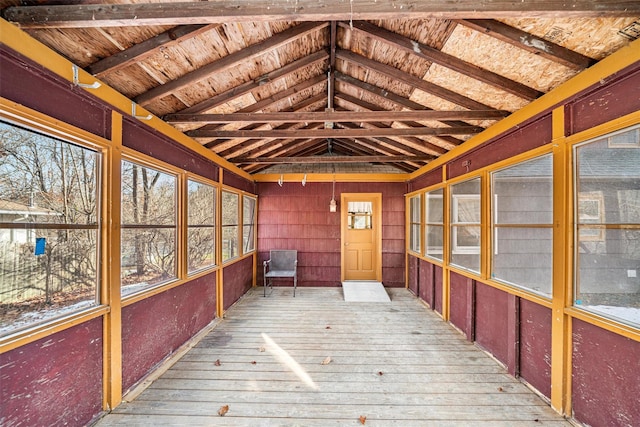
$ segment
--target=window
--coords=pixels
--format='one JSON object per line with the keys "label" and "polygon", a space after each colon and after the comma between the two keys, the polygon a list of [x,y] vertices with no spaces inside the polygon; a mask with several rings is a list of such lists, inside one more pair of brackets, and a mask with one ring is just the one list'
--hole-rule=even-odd
{"label": "window", "polygon": [[222,262],[238,257],[239,253],[238,243],[239,237],[239,194],[227,191],[222,191]]}
{"label": "window", "polygon": [[410,251],[417,253],[421,253],[421,243],[420,239],[421,233],[421,200],[420,195],[410,197],[409,202],[410,214],[409,247]]}
{"label": "window", "polygon": [[215,256],[215,247],[216,235],[215,231],[216,197],[216,188],[210,185],[205,184],[192,180],[188,180],[187,207],[188,212],[187,235],[187,267],[189,273],[194,272],[215,265],[216,261]]}
{"label": "window", "polygon": [[6,123],[0,121],[0,335],[8,333],[96,305],[98,301],[99,200],[101,154],[59,139]]}
{"label": "window", "polygon": [[256,203],[256,198],[244,195],[243,198],[243,254],[251,252],[255,249],[255,225]]}
{"label": "window", "polygon": [[453,185],[451,187],[451,264],[459,266],[476,272],[480,272],[480,177],[472,180]]}
{"label": "window", "polygon": [[176,176],[129,161],[122,161],[122,188],[121,273],[122,295],[128,295],[171,280],[176,278],[175,254],[176,250]]}
{"label": "window", "polygon": [[574,152],[576,193],[574,217],[577,225],[575,235],[575,280],[574,305],[624,323],[640,325],[640,244],[640,148],[640,125],[577,145]]}
{"label": "window", "polygon": [[552,294],[553,205],[552,155],[545,155],[492,173],[492,209],[493,215],[492,226],[493,240],[491,277],[496,280],[528,289],[548,297]]}
{"label": "window", "polygon": [[372,229],[372,202],[348,202],[348,229]]}
{"label": "window", "polygon": [[444,212],[443,199],[443,189],[438,189],[426,193],[425,206],[426,204],[426,255],[441,261],[443,260],[443,216]]}

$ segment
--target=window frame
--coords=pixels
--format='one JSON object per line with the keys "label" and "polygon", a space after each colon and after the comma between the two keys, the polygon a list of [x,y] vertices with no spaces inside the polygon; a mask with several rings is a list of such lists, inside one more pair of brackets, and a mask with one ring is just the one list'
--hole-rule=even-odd
{"label": "window frame", "polygon": [[[257,209],[258,205],[256,196],[242,193],[242,203],[241,216],[242,228],[241,232],[242,236],[241,243],[242,241],[242,249],[241,254],[242,256],[256,252],[257,240],[257,235],[256,231],[257,227]],[[253,203],[252,216],[250,224],[246,222],[245,213],[245,206],[246,200],[251,200]],[[250,248],[245,247],[245,227],[250,227],[249,237],[247,241],[252,243]]]}
{"label": "window frame", "polygon": [[477,226],[481,231],[481,217],[479,222],[457,221],[458,217],[459,206],[460,200],[477,200],[477,202],[480,207],[480,215],[482,210],[481,201],[481,194],[451,194],[451,250],[452,254],[471,254],[473,255],[480,254],[481,250],[481,238],[479,239],[479,243],[477,246],[459,245],[457,241],[458,227],[463,226]]}
{"label": "window frame", "polygon": [[[417,254],[421,254],[423,245],[422,242],[422,226],[423,222],[422,199],[422,194],[417,194],[409,197],[409,231],[408,248],[410,253]],[[417,206],[419,210],[418,215],[418,222],[415,222],[414,207],[415,209],[414,203],[417,199]],[[414,242],[414,236],[417,236],[417,242]],[[412,243],[417,243],[417,247],[412,245]],[[415,232],[417,227],[417,233]]]}
{"label": "window frame", "polygon": [[[425,192],[424,203],[425,231],[424,229],[425,252],[425,256],[431,258],[440,262],[444,262],[445,232],[444,234],[445,222],[445,194],[444,187],[438,187]],[[441,218],[440,222],[430,221],[429,199],[441,199],[442,210],[441,212]],[[440,227],[442,234],[442,246],[429,246],[428,234],[431,227]],[[440,258],[433,256],[440,254]],[[440,194],[431,194],[436,192],[440,192]]]}
{"label": "window frame", "polygon": [[178,282],[183,279],[183,275],[180,266],[186,256],[186,245],[183,245],[179,230],[186,222],[181,211],[183,202],[181,197],[182,185],[185,179],[184,174],[178,169],[156,159],[149,158],[132,150],[124,150],[120,162],[120,182],[122,187],[122,178],[123,180],[122,168],[123,162],[127,162],[153,170],[174,177],[174,192],[173,196],[174,204],[174,221],[173,225],[162,225],[160,226],[148,224],[124,224],[122,217],[122,210],[124,206],[121,187],[119,195],[120,199],[120,224],[121,232],[127,229],[140,229],[159,228],[168,230],[173,229],[174,243],[173,267],[174,273],[173,277],[142,288],[126,294],[122,293],[122,234],[120,240],[120,286],[122,299],[130,302],[134,302],[141,298],[144,298],[157,289],[163,289],[167,286]]}
{"label": "window frame", "polygon": [[[210,182],[194,174],[188,174],[185,178],[186,183],[185,200],[185,215],[184,226],[186,230],[186,239],[184,247],[185,268],[187,277],[190,278],[208,270],[215,269],[218,264],[217,256],[218,248],[218,226],[217,222],[218,218],[217,212],[218,208],[218,198],[219,188],[218,184],[212,181]],[[210,187],[213,191],[213,225],[190,225],[189,220],[189,182]],[[198,228],[213,228],[213,259],[211,263],[192,270],[189,269],[189,231]]]}
{"label": "window frame", "polygon": [[[220,212],[221,216],[220,231],[221,236],[220,259],[222,265],[232,262],[242,257],[241,249],[240,245],[242,241],[242,229],[241,225],[242,221],[241,214],[242,216],[242,192],[228,187],[224,187],[221,189],[220,204]],[[225,227],[236,227],[235,238],[237,249],[234,256],[233,251],[227,259],[224,255],[224,235]],[[235,224],[225,224],[225,206],[224,195],[226,194],[236,195],[237,200],[236,207]]]}

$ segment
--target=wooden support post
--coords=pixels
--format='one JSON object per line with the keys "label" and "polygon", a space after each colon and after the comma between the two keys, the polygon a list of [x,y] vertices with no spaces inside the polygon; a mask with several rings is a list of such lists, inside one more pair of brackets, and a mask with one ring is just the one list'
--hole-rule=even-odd
{"label": "wooden support post", "polygon": [[571,238],[570,222],[572,193],[571,188],[571,163],[570,148],[565,141],[565,116],[563,106],[553,110],[552,122],[553,130],[553,210],[554,214],[553,223],[553,271],[551,345],[551,406],[557,411],[563,414],[571,414],[570,390],[571,356],[571,326],[570,319],[564,311],[571,298],[570,286],[571,282],[571,254],[573,246]]}
{"label": "wooden support post", "polygon": [[106,262],[102,263],[101,274],[102,279],[101,298],[101,303],[109,306],[109,311],[103,318],[103,409],[107,410],[112,409],[119,405],[122,399],[122,341],[120,276],[121,206],[121,166],[122,144],[122,115],[116,112],[112,112],[112,147],[106,151],[103,159],[102,214],[104,221],[101,235],[102,249],[106,255]]}

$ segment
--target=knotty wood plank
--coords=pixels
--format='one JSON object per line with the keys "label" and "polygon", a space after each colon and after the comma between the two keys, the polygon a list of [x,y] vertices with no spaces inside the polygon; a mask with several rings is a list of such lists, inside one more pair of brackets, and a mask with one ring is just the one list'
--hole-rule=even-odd
{"label": "knotty wood plank", "polygon": [[[393,426],[528,426],[533,425],[570,426],[542,400],[446,323],[404,289],[389,289],[392,303],[344,303],[340,289],[299,288],[294,300],[289,288],[276,288],[270,297],[263,298],[261,288],[254,288],[229,310],[219,325],[132,402],[125,402],[100,421],[99,426],[128,425],[176,425],[283,426],[287,425],[322,426],[359,425],[359,416],[366,416],[366,425]],[[224,405],[230,406],[227,414],[221,418],[217,411]],[[330,364],[320,364],[327,356],[333,358]]]}
{"label": "knotty wood plank", "polygon": [[633,0],[611,0],[594,2],[590,0],[551,0],[531,2],[514,2],[510,0],[496,0],[479,2],[475,0],[434,0],[418,2],[408,0],[388,2],[369,0],[332,0],[320,2],[313,0],[284,1],[260,0],[232,0],[223,2],[205,2],[64,5],[20,6],[8,7],[2,15],[6,20],[17,23],[26,28],[61,27],[59,28],[193,24],[279,20],[298,21],[328,21],[345,19],[360,20],[395,19],[406,18],[409,12],[414,19],[441,18],[491,18],[527,16],[532,17],[567,17],[636,16],[640,10],[639,2]]}

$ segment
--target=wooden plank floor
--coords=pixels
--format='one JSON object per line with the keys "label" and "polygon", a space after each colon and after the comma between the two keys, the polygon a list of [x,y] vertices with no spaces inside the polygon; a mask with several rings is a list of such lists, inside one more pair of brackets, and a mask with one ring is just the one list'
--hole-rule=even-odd
{"label": "wooden plank floor", "polygon": [[[549,426],[571,425],[524,385],[506,374],[505,370],[422,304],[405,289],[388,289],[392,303],[345,303],[340,288],[299,288],[294,299],[291,288],[275,288],[272,295],[264,298],[260,289],[253,289],[229,310],[219,325],[132,402],[122,404],[99,422],[100,427],[120,425],[259,426],[348,426],[352,425],[381,426]],[[218,412],[222,406],[229,406],[226,415],[220,416]]]}

